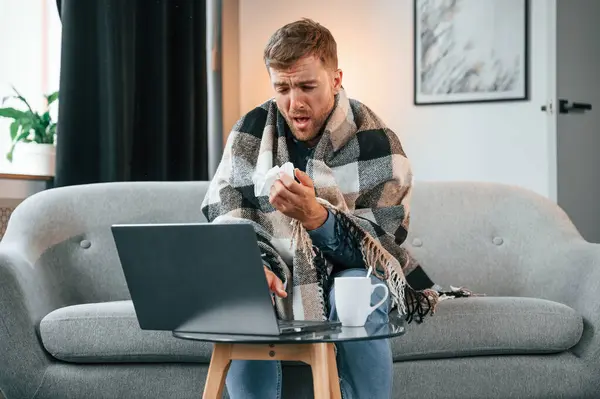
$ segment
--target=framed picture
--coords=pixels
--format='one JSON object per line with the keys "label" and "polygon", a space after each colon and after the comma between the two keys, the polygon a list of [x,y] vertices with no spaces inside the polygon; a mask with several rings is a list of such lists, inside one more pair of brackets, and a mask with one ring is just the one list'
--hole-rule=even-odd
{"label": "framed picture", "polygon": [[414,101],[415,105],[529,100],[528,82],[529,0],[414,0]]}

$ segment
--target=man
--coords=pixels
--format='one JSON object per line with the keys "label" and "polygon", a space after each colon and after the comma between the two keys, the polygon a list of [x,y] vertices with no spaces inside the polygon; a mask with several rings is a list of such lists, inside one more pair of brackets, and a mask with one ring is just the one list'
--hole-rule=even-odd
{"label": "man", "polygon": [[[242,117],[230,134],[221,163],[203,204],[203,211],[210,222],[244,221],[254,225],[265,263],[265,273],[269,286],[276,296],[275,304],[279,317],[291,319],[336,319],[333,279],[338,276],[365,276],[369,267],[373,267],[373,282],[386,281],[390,289],[389,301],[370,316],[370,321],[386,321],[391,309],[421,318],[433,309],[439,295],[432,290],[417,291],[412,280],[410,286],[404,276],[417,269],[401,246],[407,235],[412,178],[410,166],[397,136],[368,108],[357,101],[348,99],[342,86],[342,71],[338,68],[336,43],[328,29],[313,21],[304,19],[284,26],[274,33],[264,50],[264,59],[275,94],[273,98]],[[337,359],[343,398],[390,398],[392,386],[392,356],[389,341],[346,342],[337,346]],[[281,365],[274,361],[233,361],[229,370],[226,383],[231,398],[277,398],[281,396]],[[296,167],[293,178],[282,173],[266,195],[255,189],[267,170],[291,161]],[[433,284],[420,269],[418,285],[429,289]],[[376,289],[372,303],[381,299]]]}

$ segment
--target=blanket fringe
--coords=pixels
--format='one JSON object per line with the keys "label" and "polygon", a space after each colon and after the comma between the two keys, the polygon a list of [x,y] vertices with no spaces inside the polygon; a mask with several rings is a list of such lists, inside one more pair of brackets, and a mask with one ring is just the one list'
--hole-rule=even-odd
{"label": "blanket fringe", "polygon": [[422,323],[425,317],[429,314],[433,315],[435,311],[436,306],[439,302],[440,298],[439,294],[435,290],[429,289],[421,291],[417,291],[409,287],[404,292],[404,298],[407,308],[406,315],[406,319],[408,323],[415,321],[418,323]]}
{"label": "blanket fringe", "polygon": [[314,258],[315,254],[312,247],[312,241],[308,233],[304,228],[301,223],[297,220],[293,219],[291,223],[292,227],[292,237],[290,245],[290,249],[293,249],[294,243],[296,244],[296,249],[300,251],[305,257],[310,264],[311,268],[315,268],[314,262]]}
{"label": "blanket fringe", "polygon": [[[356,236],[357,232],[361,238],[361,251],[367,268],[372,268],[374,275],[383,280],[387,280],[392,298],[392,304],[397,307],[401,313],[406,315],[406,319],[408,323],[414,321],[421,323],[428,314],[433,315],[436,306],[440,299],[440,295],[434,289],[428,289],[421,291],[414,290],[406,281],[403,271],[402,265],[378,242],[366,232],[363,228],[352,221],[350,217],[340,210],[333,210],[342,218],[346,228],[350,230],[350,234]],[[398,267],[393,267],[395,262]]]}
{"label": "blanket fringe", "polygon": [[[359,238],[362,255],[367,268],[372,268],[373,275],[388,282],[392,299],[392,306],[397,308],[405,316],[405,320],[409,323],[413,322],[422,323],[427,315],[433,315],[439,302],[446,299],[474,295],[464,288],[454,289],[449,292],[439,292],[434,289],[414,290],[406,281],[402,266],[382,245],[369,235],[361,226],[356,224],[349,216],[342,211],[330,205],[326,204],[342,222],[350,235]],[[315,268],[314,259],[315,255],[310,237],[299,221],[292,220],[292,246],[296,243],[296,250],[301,252],[310,264],[311,268]],[[397,266],[393,267],[396,262]]]}
{"label": "blanket fringe", "polygon": [[375,275],[378,264],[384,266],[385,273],[382,277],[388,281],[390,289],[390,293],[393,297],[393,305],[398,307],[408,323],[415,321],[418,323],[422,323],[428,314],[433,315],[436,307],[440,299],[440,295],[434,289],[427,289],[422,291],[418,291],[414,289],[407,283],[404,275],[397,272],[392,265],[392,262],[399,262],[395,259],[391,259],[391,255],[386,256],[386,252],[366,234],[364,241],[365,255],[367,267],[372,267]]}

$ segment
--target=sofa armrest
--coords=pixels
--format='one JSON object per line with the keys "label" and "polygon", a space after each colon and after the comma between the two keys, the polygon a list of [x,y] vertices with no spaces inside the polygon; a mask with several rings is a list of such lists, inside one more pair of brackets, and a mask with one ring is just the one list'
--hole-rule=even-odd
{"label": "sofa armrest", "polygon": [[528,285],[529,293],[537,297],[562,303],[575,309],[583,317],[584,325],[583,335],[579,343],[571,349],[574,354],[584,359],[600,371],[600,245],[587,242],[577,237],[557,245],[540,255],[528,278]]}
{"label": "sofa armrest", "polygon": [[0,244],[0,386],[7,398],[33,397],[36,390],[42,381],[45,370],[52,360],[41,344],[38,327],[41,319],[52,310],[58,307],[60,302],[57,292],[51,291],[40,267],[36,267],[27,260],[26,253],[15,245]]}

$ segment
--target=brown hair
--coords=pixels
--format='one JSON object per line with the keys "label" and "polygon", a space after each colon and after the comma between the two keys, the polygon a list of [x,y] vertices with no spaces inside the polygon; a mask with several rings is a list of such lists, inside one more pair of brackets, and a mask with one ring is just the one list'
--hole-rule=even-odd
{"label": "brown hair", "polygon": [[290,67],[301,58],[305,56],[315,56],[319,58],[325,67],[336,69],[338,65],[337,52],[337,45],[333,36],[329,30],[315,21],[304,17],[303,19],[284,25],[273,34],[270,39],[264,50],[264,61],[267,68],[271,67],[275,69],[284,69]]}

